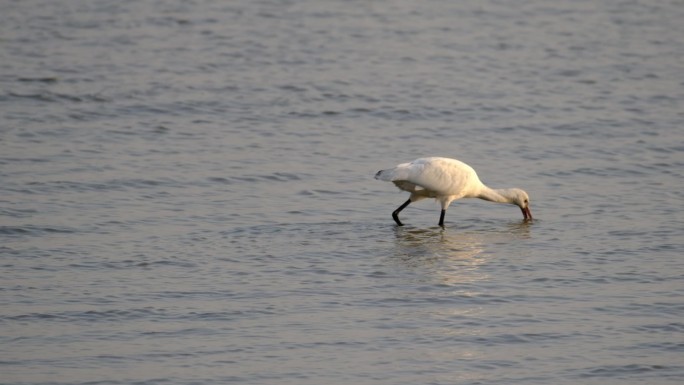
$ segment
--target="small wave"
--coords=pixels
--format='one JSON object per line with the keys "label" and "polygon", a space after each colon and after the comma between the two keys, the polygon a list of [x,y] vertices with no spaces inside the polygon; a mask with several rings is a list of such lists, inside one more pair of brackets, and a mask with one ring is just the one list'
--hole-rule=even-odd
{"label": "small wave", "polygon": [[490,346],[502,345],[519,344],[534,342],[534,341],[555,340],[557,336],[553,336],[529,335],[503,334],[488,336],[480,336],[474,338],[474,342],[479,345]]}
{"label": "small wave", "polygon": [[683,368],[676,368],[660,365],[636,364],[616,365],[606,365],[587,368],[581,371],[578,377],[583,378],[615,377],[624,377],[626,376],[631,378],[635,375],[659,372],[675,371],[679,372]]}
{"label": "small wave", "polygon": [[159,267],[169,267],[192,268],[198,266],[194,263],[181,260],[177,261],[171,260],[145,261],[137,260],[125,260],[114,262],[109,261],[101,262],[85,262],[73,263],[69,265],[70,268],[79,269],[95,270],[108,269],[115,269],[119,270],[130,269],[153,269]]}
{"label": "small wave", "polygon": [[28,226],[0,226],[0,235],[31,235],[33,236],[49,234],[70,234],[78,232],[75,229],[66,227],[47,227],[27,225]]}
{"label": "small wave", "polygon": [[30,182],[26,184],[29,188],[33,193],[41,192],[45,193],[67,191],[81,192],[96,191],[119,191],[129,189],[141,189],[152,188],[161,186],[172,187],[179,187],[180,183],[172,179],[152,179],[131,178],[127,179],[115,179],[98,182],[68,181]]}
{"label": "small wave", "polygon": [[10,98],[23,99],[28,99],[46,102],[70,102],[74,103],[95,102],[101,103],[110,101],[109,99],[97,94],[91,94],[77,95],[62,93],[58,93],[44,90],[38,93],[23,93],[9,92],[8,95]]}
{"label": "small wave", "polygon": [[665,324],[661,324],[643,325],[635,328],[640,331],[644,331],[650,333],[664,333],[668,334],[671,333],[684,333],[684,323],[669,323]]}
{"label": "small wave", "polygon": [[18,81],[23,82],[28,82],[47,83],[57,83],[59,79],[58,77],[52,76],[46,76],[44,77],[21,77],[17,78]]}
{"label": "small wave", "polygon": [[164,309],[149,308],[127,309],[93,310],[81,311],[67,311],[47,313],[34,313],[11,315],[0,317],[0,321],[45,322],[43,321],[66,322],[77,322],[82,321],[91,322],[104,320],[107,321],[117,321],[141,319],[159,319],[176,318],[177,316],[171,314]]}
{"label": "small wave", "polygon": [[684,304],[673,302],[656,302],[654,303],[633,303],[620,306],[608,306],[595,308],[594,310],[603,313],[609,313],[624,316],[641,316],[653,314],[670,315],[676,316],[681,315],[684,311]]}
{"label": "small wave", "polygon": [[333,190],[316,189],[312,189],[310,190],[303,190],[298,193],[300,195],[307,196],[328,195],[344,195],[345,193],[341,191]]}
{"label": "small wave", "polygon": [[26,209],[4,208],[0,208],[0,216],[6,216],[16,218],[27,218],[34,215],[39,211],[32,209]]}
{"label": "small wave", "polygon": [[272,174],[256,175],[228,176],[229,177],[211,177],[207,179],[210,182],[224,184],[230,184],[246,182],[255,183],[268,181],[281,182],[298,181],[302,179],[302,175],[298,174],[282,172],[276,172]]}
{"label": "small wave", "polygon": [[107,190],[111,188],[107,183],[86,182],[66,181],[52,181],[48,182],[29,182],[27,184],[33,192],[45,192],[68,191],[100,191]]}
{"label": "small wave", "polygon": [[28,163],[47,163],[51,161],[49,158],[25,157],[20,158],[16,157],[3,157],[1,158],[0,159],[0,164],[5,164]]}

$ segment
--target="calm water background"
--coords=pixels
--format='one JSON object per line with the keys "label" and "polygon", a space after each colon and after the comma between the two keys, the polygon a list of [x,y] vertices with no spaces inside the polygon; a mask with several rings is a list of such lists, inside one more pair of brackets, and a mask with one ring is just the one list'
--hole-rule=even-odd
{"label": "calm water background", "polygon": [[[680,1],[483,1],[334,0],[4,1],[0,18],[0,383],[11,384],[679,384],[684,376],[684,256],[684,3]],[[436,227],[440,206],[425,200],[402,212],[405,228],[395,227],[389,213],[407,198],[390,184],[373,181],[375,171],[428,154],[455,157],[472,164],[491,187],[523,187],[532,197],[533,224],[523,223],[518,208],[473,200],[455,202],[447,213],[447,229]]]}

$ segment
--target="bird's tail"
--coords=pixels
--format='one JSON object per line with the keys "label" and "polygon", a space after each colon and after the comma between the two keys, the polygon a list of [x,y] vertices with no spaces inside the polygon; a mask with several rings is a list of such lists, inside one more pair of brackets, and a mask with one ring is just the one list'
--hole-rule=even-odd
{"label": "bird's tail", "polygon": [[391,182],[399,180],[411,180],[411,175],[413,171],[412,164],[408,163],[400,164],[393,168],[379,171],[375,174],[375,179],[386,181],[391,181]]}

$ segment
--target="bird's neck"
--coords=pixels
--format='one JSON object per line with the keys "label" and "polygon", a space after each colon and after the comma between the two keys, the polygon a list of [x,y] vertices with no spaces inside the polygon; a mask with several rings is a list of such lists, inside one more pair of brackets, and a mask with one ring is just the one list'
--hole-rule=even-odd
{"label": "bird's neck", "polygon": [[477,197],[484,200],[500,203],[513,203],[513,198],[509,190],[510,189],[492,189],[486,186],[484,186],[480,193]]}

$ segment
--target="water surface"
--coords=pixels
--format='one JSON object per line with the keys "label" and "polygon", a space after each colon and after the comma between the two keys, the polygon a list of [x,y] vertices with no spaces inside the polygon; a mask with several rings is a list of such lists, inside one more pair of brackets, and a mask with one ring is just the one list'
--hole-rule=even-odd
{"label": "water surface", "polygon": [[[683,133],[684,9],[678,1],[475,2],[415,1],[41,1],[5,1],[0,19],[0,262],[1,291],[0,371],[6,384],[135,384],[676,384],[684,377],[684,295]],[[424,200],[402,211],[403,228],[396,227],[389,214],[407,198],[391,185],[373,180],[375,171],[430,154],[454,157],[471,164],[491,187],[520,187],[530,192],[535,222],[524,223],[518,208],[470,199],[451,204],[444,229],[438,228],[439,205]]]}

